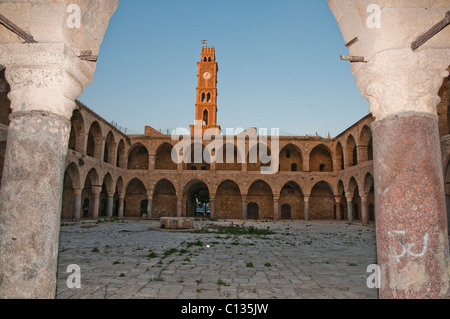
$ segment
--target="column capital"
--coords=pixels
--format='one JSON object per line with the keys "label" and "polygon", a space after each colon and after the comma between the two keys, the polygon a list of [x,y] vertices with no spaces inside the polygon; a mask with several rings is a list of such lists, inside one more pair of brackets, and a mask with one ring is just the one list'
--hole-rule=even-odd
{"label": "column capital", "polygon": [[369,193],[365,192],[360,192],[361,201],[367,201],[368,199],[368,197]]}
{"label": "column capital", "polygon": [[73,190],[74,194],[75,195],[81,195],[82,193],[82,189],[75,189]]}
{"label": "column capital", "polygon": [[100,195],[100,194],[102,190],[102,186],[91,186],[91,191],[93,194],[94,195]]}
{"label": "column capital", "polygon": [[354,193],[355,192],[347,192],[346,194],[346,198],[347,202],[351,202],[353,201]]}
{"label": "column capital", "polygon": [[304,200],[305,202],[309,202],[311,195],[312,194],[304,194]]}
{"label": "column capital", "polygon": [[447,70],[449,62],[450,49],[431,49],[414,52],[409,48],[402,49],[390,49],[379,52],[373,55],[368,63],[355,69],[356,84],[360,89],[363,96],[367,98],[370,103],[370,112],[379,120],[404,112],[416,112],[436,114],[436,107],[440,100],[438,93],[444,78],[450,74]]}
{"label": "column capital", "polygon": [[82,61],[70,47],[63,43],[39,43],[35,44],[3,44],[4,48],[0,53],[0,60],[6,67],[5,77],[10,85],[11,90],[8,96],[11,101],[12,112],[26,113],[34,111],[45,111],[69,119],[76,105],[74,100],[83,92],[83,88],[89,84],[95,70],[95,64]]}
{"label": "column capital", "polygon": [[335,200],[336,203],[340,203],[342,199],[342,196],[340,195],[336,195],[334,196]]}
{"label": "column capital", "polygon": [[246,195],[241,195],[241,201],[243,202],[247,202],[248,196]]}
{"label": "column capital", "polygon": [[280,197],[280,194],[273,194],[273,200],[275,201],[279,201]]}

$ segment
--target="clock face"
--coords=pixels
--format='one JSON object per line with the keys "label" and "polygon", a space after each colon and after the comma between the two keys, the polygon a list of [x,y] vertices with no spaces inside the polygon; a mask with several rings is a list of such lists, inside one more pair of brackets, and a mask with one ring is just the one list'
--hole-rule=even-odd
{"label": "clock face", "polygon": [[208,71],[207,71],[203,73],[203,77],[206,79],[212,78],[211,77],[211,73]]}

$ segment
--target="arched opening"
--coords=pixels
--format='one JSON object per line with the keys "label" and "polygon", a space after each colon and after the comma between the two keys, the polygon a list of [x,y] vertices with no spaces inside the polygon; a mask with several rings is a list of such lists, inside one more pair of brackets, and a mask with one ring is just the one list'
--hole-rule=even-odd
{"label": "arched opening", "polygon": [[328,147],[322,144],[320,144],[313,149],[310,155],[310,167],[309,167],[311,172],[333,172],[333,164],[331,152]]}
{"label": "arched opening", "polygon": [[95,121],[96,122],[93,122],[90,128],[88,136],[87,147],[86,155],[95,158],[99,160],[101,160],[102,148],[102,134],[101,129],[99,123]]}
{"label": "arched opening", "polygon": [[113,133],[110,131],[107,136],[106,139],[105,143],[103,161],[112,165],[114,165],[114,164],[116,157],[114,153],[115,147],[115,142]]}
{"label": "arched opening", "polygon": [[211,101],[211,94],[209,91],[207,94],[207,102],[210,103]]}
{"label": "arched opening", "polygon": [[349,135],[346,145],[347,163],[347,167],[352,167],[357,165],[358,163],[357,156],[357,152],[356,143],[354,137],[351,135]]}
{"label": "arched opening", "polygon": [[[210,170],[210,165],[206,161],[210,162],[210,158],[205,158],[204,153],[205,146],[202,143],[192,144],[184,150],[183,160],[184,164],[184,170]],[[197,159],[196,160],[196,152],[198,153],[197,157],[202,157]]]}
{"label": "arched opening", "polygon": [[362,128],[360,136],[360,143],[359,147],[361,148],[361,162],[365,162],[368,161],[373,160],[372,136],[372,134],[370,128],[366,125]]}
{"label": "arched opening", "polygon": [[206,96],[205,92],[202,92],[201,98],[201,102],[205,102],[206,98]]}
{"label": "arched opening", "polygon": [[313,220],[328,220],[334,218],[334,211],[335,205],[334,194],[332,189],[330,185],[325,181],[321,181],[316,184],[313,188],[311,192],[310,201],[310,218]]}
{"label": "arched opening", "polygon": [[362,216],[361,217],[362,209],[362,203],[361,198],[359,194],[359,190],[358,186],[356,186],[353,197],[352,201],[353,209],[353,216],[355,221],[357,220],[361,220]]}
{"label": "arched opening", "polygon": [[199,180],[193,180],[186,185],[184,189],[182,202],[185,208],[185,213],[187,217],[202,216],[207,216],[210,212],[210,208],[209,206],[210,202],[210,198],[208,186],[203,182]]}
{"label": "arched opening", "polygon": [[114,203],[113,208],[113,215],[114,217],[118,217],[119,216],[120,198],[121,194],[123,194],[123,182],[122,177],[119,177],[116,183],[114,195],[113,200]]}
{"label": "arched opening", "polygon": [[252,202],[247,205],[247,219],[252,220],[258,220],[259,218],[259,205],[256,203]]}
{"label": "arched opening", "polygon": [[113,195],[114,185],[113,186],[114,183],[112,177],[110,173],[107,173],[104,178],[103,181],[102,186],[102,190],[100,194],[99,213],[99,217],[107,217],[108,200],[109,194]]}
{"label": "arched opening", "polygon": [[273,202],[273,193],[271,188],[266,182],[261,180],[257,180],[251,185],[248,191],[247,200],[250,204],[252,202],[257,204],[259,208],[258,215],[259,219],[273,219],[273,212],[274,214],[273,207],[274,207]]}
{"label": "arched opening", "polygon": [[279,162],[280,166],[280,171],[291,171],[293,172],[300,171],[303,165],[302,156],[299,148],[292,144],[285,146],[280,152]]}
{"label": "arched opening", "polygon": [[141,180],[134,178],[128,184],[126,188],[125,199],[124,217],[142,217],[142,202],[148,200],[147,196],[147,192],[145,186]]}
{"label": "arched opening", "polygon": [[94,168],[92,168],[87,175],[85,180],[84,187],[82,192],[83,212],[83,218],[91,218],[95,215],[93,213],[94,207],[94,198],[93,187],[99,186],[99,178],[97,172]]}
{"label": "arched opening", "polygon": [[339,195],[341,199],[339,203],[336,204],[340,206],[341,218],[338,220],[346,220],[348,219],[347,210],[347,203],[345,193],[344,182],[343,184],[342,180],[339,180],[338,185],[338,197]]}
{"label": "arched opening", "polygon": [[219,159],[216,158],[216,162],[215,167],[217,171],[242,171],[242,163],[239,163],[240,154],[238,152],[236,144],[228,143],[224,144],[221,150],[215,152],[216,156],[220,157],[220,152],[222,157],[223,158],[219,158],[222,163],[218,163]]}
{"label": "arched opening", "polygon": [[211,62],[212,61],[211,57],[208,57],[208,62]]}
{"label": "arched opening", "polygon": [[240,190],[238,185],[234,182],[230,180],[226,180],[220,184],[218,188],[216,193],[215,204],[215,212],[217,218],[228,219],[240,219],[242,216],[242,203]]}
{"label": "arched opening", "polygon": [[[209,117],[208,116],[208,112],[206,108],[203,112],[203,125],[208,125],[208,121]],[[208,95],[209,97],[209,92]]]}
{"label": "arched opening", "polygon": [[280,217],[283,219],[304,220],[304,196],[302,190],[296,182],[291,181],[286,183],[281,190],[279,202],[283,205],[289,205],[290,209],[290,217],[286,218]]}
{"label": "arched opening", "polygon": [[282,205],[281,206],[281,220],[291,220],[292,218],[291,210],[292,210],[291,206],[288,204],[284,204]]}
{"label": "arched opening", "polygon": [[365,178],[364,191],[368,194],[367,196],[367,200],[369,207],[369,221],[371,221],[375,222],[375,200],[374,185],[374,181],[373,176],[369,173],[368,173]]}
{"label": "arched opening", "polygon": [[147,148],[143,145],[139,143],[137,143],[132,147],[128,157],[128,169],[137,170],[148,170],[149,166],[149,154]]}
{"label": "arched opening", "polygon": [[116,156],[116,165],[117,167],[125,169],[126,167],[126,159],[125,144],[123,139],[122,138],[119,142],[117,149]]}
{"label": "arched opening", "polygon": [[207,57],[204,57],[204,62],[207,62]]}
{"label": "arched opening", "polygon": [[72,116],[71,121],[71,129],[68,148],[79,153],[84,153],[84,147],[85,129],[84,120],[81,113],[79,109],[75,109]]}
{"label": "arched opening", "polygon": [[177,170],[177,165],[172,159],[172,155],[171,155],[173,147],[171,144],[167,143],[162,143],[157,150],[155,160],[155,169],[158,170]]}
{"label": "arched opening", "polygon": [[152,218],[168,217],[172,217],[176,216],[177,203],[176,190],[172,182],[171,182],[166,179],[161,179],[156,185],[154,189],[152,205]]}
{"label": "arched opening", "polygon": [[343,170],[345,169],[344,162],[343,150],[342,146],[340,142],[338,142],[336,148],[336,156],[337,166],[337,170]]}
{"label": "arched opening", "polygon": [[67,168],[64,175],[63,188],[62,204],[61,215],[61,220],[73,220],[75,217],[74,207],[75,201],[75,189],[76,185],[79,185],[80,174],[77,166],[72,162]]}

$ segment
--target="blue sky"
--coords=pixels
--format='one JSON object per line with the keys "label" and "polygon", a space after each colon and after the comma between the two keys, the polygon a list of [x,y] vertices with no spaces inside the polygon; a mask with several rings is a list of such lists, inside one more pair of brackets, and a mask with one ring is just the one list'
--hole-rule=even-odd
{"label": "blue sky", "polygon": [[145,125],[164,130],[190,126],[194,120],[197,74],[197,63],[200,59],[201,41],[205,39],[216,48],[216,57],[219,64],[218,82],[218,124],[225,128],[276,128],[295,135],[329,135],[335,136],[369,113],[369,104],[360,94],[350,69],[349,62],[340,61],[339,54],[349,54],[336,22],[325,0],[122,0],[112,18],[101,48],[93,83],[87,87],[79,99],[107,120],[116,122],[130,133],[143,133]]}

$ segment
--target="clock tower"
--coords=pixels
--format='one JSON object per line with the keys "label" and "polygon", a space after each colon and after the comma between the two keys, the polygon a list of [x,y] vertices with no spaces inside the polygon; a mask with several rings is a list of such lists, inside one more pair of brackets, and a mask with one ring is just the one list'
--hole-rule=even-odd
{"label": "clock tower", "polygon": [[198,73],[197,77],[198,79],[196,99],[195,124],[191,126],[191,135],[194,135],[194,131],[203,134],[206,129],[216,129],[215,134],[219,134],[221,129],[217,124],[217,79],[218,65],[215,58],[215,47],[207,47],[202,47],[201,56],[201,60],[197,63],[198,67]]}

